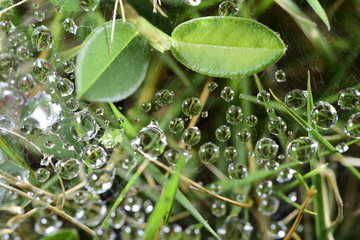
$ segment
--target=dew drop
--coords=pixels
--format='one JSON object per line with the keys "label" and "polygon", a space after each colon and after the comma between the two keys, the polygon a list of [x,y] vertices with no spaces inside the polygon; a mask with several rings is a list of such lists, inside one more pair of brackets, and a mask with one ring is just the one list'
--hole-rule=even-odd
{"label": "dew drop", "polygon": [[74,72],[75,70],[75,63],[71,60],[67,61],[64,61],[62,67],[63,65],[63,69],[65,73],[69,74]]}
{"label": "dew drop", "polygon": [[279,221],[270,224],[270,236],[274,239],[283,239],[285,237],[288,230],[286,226],[283,222]]}
{"label": "dew drop", "polygon": [[270,160],[276,157],[278,150],[279,147],[277,143],[273,140],[269,138],[263,138],[258,141],[257,142],[255,146],[255,156],[260,160]]}
{"label": "dew drop", "polygon": [[255,115],[251,115],[247,117],[246,118],[246,124],[251,127],[257,126],[255,125],[258,123],[258,119]]}
{"label": "dew drop", "polygon": [[212,92],[218,87],[218,84],[215,82],[210,82],[208,85],[208,89],[211,93]]}
{"label": "dew drop", "polygon": [[65,78],[60,78],[56,83],[56,87],[61,96],[64,97],[68,96],[73,93],[74,89],[74,84],[69,79]]}
{"label": "dew drop", "polygon": [[183,131],[185,124],[183,119],[181,118],[176,118],[172,120],[171,120],[169,124],[169,130],[174,133],[178,133],[182,131]]}
{"label": "dew drop", "polygon": [[71,18],[66,18],[62,23],[62,25],[65,31],[66,31],[75,35],[77,31],[78,27],[75,23],[73,19]]}
{"label": "dew drop", "polygon": [[318,143],[311,138],[307,137],[300,137],[296,139],[295,139],[288,144],[287,149],[287,154],[292,160],[297,161],[304,162],[309,161],[309,160],[314,158],[316,154],[318,147]]}
{"label": "dew drop", "polygon": [[149,125],[141,129],[137,135],[131,142],[132,147],[136,150],[145,155],[147,155],[151,157],[156,157],[160,155],[165,151],[165,147],[167,146],[167,142],[166,137],[163,131],[158,125],[156,122],[152,121]]}
{"label": "dew drop", "polygon": [[187,151],[183,149],[179,148],[172,148],[174,149],[170,149],[164,152],[164,158],[171,164],[176,165],[178,161],[181,157],[184,157],[185,159],[185,161],[187,161],[191,158],[191,154]]}
{"label": "dew drop", "polygon": [[88,191],[80,189],[81,190],[76,191],[74,197],[74,201],[79,204],[83,204],[88,201],[89,197],[89,195]]}
{"label": "dew drop", "polygon": [[213,163],[217,161],[220,155],[220,150],[218,146],[211,142],[204,143],[206,144],[201,145],[198,151],[198,155],[200,160],[205,163]]}
{"label": "dew drop", "polygon": [[32,200],[32,204],[33,208],[37,208],[42,210],[43,209],[47,208],[53,200],[48,195],[44,194],[37,194]]}
{"label": "dew drop", "polygon": [[251,134],[249,131],[250,130],[244,129],[240,131],[236,134],[236,138],[239,142],[243,143],[247,142],[250,138]]}
{"label": "dew drop", "polygon": [[360,112],[357,113],[353,114],[352,114],[347,121],[345,125],[345,132],[348,136],[358,138],[360,138]]}
{"label": "dew drop", "polygon": [[182,104],[182,110],[185,115],[189,117],[192,117],[199,114],[200,113],[202,109],[202,105],[200,99],[194,97],[190,97],[190,98],[185,99]]}
{"label": "dew drop", "polygon": [[118,208],[111,212],[109,220],[109,224],[112,228],[116,229],[120,229],[125,223],[126,217],[127,217],[126,212],[119,208]]}
{"label": "dew drop", "polygon": [[307,92],[299,89],[295,89],[290,91],[286,94],[285,99],[284,101],[287,106],[288,107],[293,110],[299,110],[303,108],[304,108],[307,103],[307,99],[308,95]]}
{"label": "dew drop", "polygon": [[101,222],[104,218],[107,212],[107,208],[103,201],[97,200],[96,201],[90,202],[76,212],[75,217],[77,220],[90,227],[94,227],[101,223]]}
{"label": "dew drop", "polygon": [[227,122],[234,125],[239,124],[242,120],[243,115],[242,110],[239,106],[237,106],[231,105],[227,110],[226,114],[226,118]]}
{"label": "dew drop", "polygon": [[231,102],[229,101],[233,100],[235,94],[233,90],[229,87],[226,86],[221,92],[221,98],[225,100],[227,102]]}
{"label": "dew drop", "polygon": [[256,190],[257,195],[262,198],[266,198],[273,193],[273,182],[269,180],[265,180],[265,181],[260,182],[257,187]]}
{"label": "dew drop", "polygon": [[222,142],[226,142],[231,136],[231,131],[229,127],[225,125],[222,125],[218,127],[215,132],[215,135],[217,139],[218,140]]}
{"label": "dew drop", "polygon": [[281,70],[277,70],[275,73],[275,78],[277,82],[285,82],[286,80],[286,74],[283,70],[279,69]]}
{"label": "dew drop", "polygon": [[348,88],[340,91],[338,97],[338,105],[339,105],[341,109],[347,110],[351,110],[358,106],[360,103],[360,92],[356,89],[352,88]]}
{"label": "dew drop", "polygon": [[146,102],[141,105],[141,109],[145,112],[149,112],[150,111],[152,107],[152,103],[150,102]]}
{"label": "dew drop", "polygon": [[87,189],[91,192],[97,194],[101,194],[107,191],[112,187],[114,178],[114,171],[110,171],[103,169],[97,169],[87,174],[86,179],[86,189]]}
{"label": "dew drop", "polygon": [[239,9],[236,3],[232,1],[224,1],[219,4],[218,13],[221,16],[236,16],[238,13]]}
{"label": "dew drop", "polygon": [[211,210],[212,214],[216,217],[221,217],[225,215],[227,210],[226,205],[223,201],[218,200],[214,200],[211,206]]}
{"label": "dew drop", "polygon": [[56,216],[57,215],[50,215],[48,216],[40,217],[35,223],[34,228],[35,232],[41,235],[48,235],[56,233],[62,225],[62,221],[59,220]]}
{"label": "dew drop", "polygon": [[315,105],[311,112],[311,114],[312,122],[318,127],[325,130],[332,127],[337,123],[338,117],[336,109],[330,104],[326,102],[321,101]]}
{"label": "dew drop", "polygon": [[106,163],[107,155],[104,149],[101,147],[97,145],[86,145],[82,150],[81,154],[83,162],[90,167],[94,169],[97,169],[101,167]]}
{"label": "dew drop", "polygon": [[236,148],[232,146],[229,146],[225,148],[225,154],[224,152],[225,159],[227,159],[229,161],[233,161],[235,160],[237,156],[237,152]]}
{"label": "dew drop", "polygon": [[100,2],[100,0],[80,0],[80,8],[85,11],[87,12],[91,11],[95,11],[95,9],[99,6]]}
{"label": "dew drop", "polygon": [[287,125],[285,121],[280,117],[274,117],[276,118],[271,118],[269,123],[268,125],[268,129],[271,134],[278,135],[283,134],[287,129]]}
{"label": "dew drop", "polygon": [[163,89],[157,92],[156,92],[155,96],[155,100],[158,105],[162,107],[165,106],[166,106],[174,102],[174,96],[175,96],[174,92],[167,89]]}
{"label": "dew drop", "polygon": [[35,171],[35,175],[38,182],[43,183],[47,181],[49,179],[50,175],[50,171],[45,168],[39,168]]}
{"label": "dew drop", "polygon": [[19,46],[16,50],[16,54],[19,59],[19,60],[24,61],[28,59],[31,55],[31,54],[28,48],[24,46]]}
{"label": "dew drop", "polygon": [[0,56],[0,73],[3,78],[16,77],[19,71],[19,66],[18,61],[15,55],[7,53],[1,53]]}
{"label": "dew drop", "polygon": [[42,83],[43,83],[47,80],[50,75],[54,73],[55,69],[53,65],[49,62],[44,59],[40,59],[39,57],[33,64],[33,74],[34,78]]}
{"label": "dew drop", "polygon": [[236,179],[240,180],[246,178],[248,175],[247,167],[244,164],[240,163],[230,163],[228,166],[228,175],[230,179]]}
{"label": "dew drop", "polygon": [[41,10],[37,10],[35,11],[34,12],[34,19],[38,21],[38,22],[42,22],[45,18],[45,12]]}
{"label": "dew drop", "polygon": [[37,51],[48,51],[52,46],[54,41],[54,37],[50,30],[46,27],[42,25],[34,29],[34,30],[31,37],[32,42]]}
{"label": "dew drop", "polygon": [[185,4],[192,6],[196,6],[200,5],[201,1],[202,0],[183,0]]}
{"label": "dew drop", "polygon": [[262,198],[259,205],[259,208],[258,208],[261,213],[267,216],[273,215],[277,210],[279,207],[279,205],[280,201],[276,198],[272,196],[268,196],[267,198]]}
{"label": "dew drop", "polygon": [[257,102],[261,104],[265,104],[265,103],[269,102],[270,98],[270,93],[265,90],[260,91],[257,95]]}
{"label": "dew drop", "polygon": [[55,170],[63,179],[68,180],[74,179],[79,174],[80,168],[80,164],[78,160],[73,158],[69,158],[71,159],[66,159],[58,161],[55,166]]}
{"label": "dew drop", "polygon": [[98,131],[98,126],[94,118],[88,112],[83,110],[74,114],[73,120],[72,120],[70,129],[72,133],[74,138],[79,141],[87,141],[94,138],[96,135]]}
{"label": "dew drop", "polygon": [[191,147],[197,144],[201,139],[201,132],[199,128],[197,127],[193,127],[189,128],[184,131],[182,136],[182,140],[186,145]]}

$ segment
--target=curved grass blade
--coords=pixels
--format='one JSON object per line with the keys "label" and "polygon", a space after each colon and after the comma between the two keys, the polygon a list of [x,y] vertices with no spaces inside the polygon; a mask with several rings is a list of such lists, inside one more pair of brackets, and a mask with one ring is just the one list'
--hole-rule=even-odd
{"label": "curved grass blade", "polygon": [[327,27],[327,28],[330,32],[330,25],[329,20],[323,8],[319,2],[318,0],[307,0],[307,1],[312,8],[321,19]]}

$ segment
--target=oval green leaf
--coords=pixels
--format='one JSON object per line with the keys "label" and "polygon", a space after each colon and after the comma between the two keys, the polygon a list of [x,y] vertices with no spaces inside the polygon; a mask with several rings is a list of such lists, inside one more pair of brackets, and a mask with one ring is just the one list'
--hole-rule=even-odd
{"label": "oval green leaf", "polygon": [[115,24],[114,39],[111,44],[111,33],[112,23],[108,22],[94,30],[86,39],[84,45],[78,54],[75,73],[76,77],[76,89],[78,97],[88,100],[98,102],[112,102],[119,101],[128,97],[140,86],[145,77],[148,66],[149,58],[148,44],[144,38],[138,35],[135,25],[129,22],[124,23],[118,19]]}
{"label": "oval green leaf", "polygon": [[282,57],[286,50],[286,46],[277,34],[267,27],[253,20],[231,17],[205,17],[191,20],[180,25],[175,28],[172,34],[173,42],[171,50],[175,58],[187,67],[197,72],[216,77],[240,77],[250,75],[260,71],[274,63]]}

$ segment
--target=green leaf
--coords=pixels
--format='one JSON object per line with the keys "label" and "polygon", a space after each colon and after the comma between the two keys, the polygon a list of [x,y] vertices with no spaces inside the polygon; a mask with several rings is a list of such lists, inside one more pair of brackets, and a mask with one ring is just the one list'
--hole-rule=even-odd
{"label": "green leaf", "polygon": [[173,41],[171,50],[175,58],[187,67],[193,70],[207,75],[219,77],[240,77],[250,75],[261,71],[281,58],[286,51],[286,47],[278,35],[267,27],[253,20],[230,17],[206,17],[192,20],[179,25],[174,30],[172,34]]}
{"label": "green leaf", "polygon": [[45,236],[39,240],[60,240],[58,239],[65,240],[79,240],[79,236],[77,231],[73,229],[63,229],[52,235]]}
{"label": "green leaf", "polygon": [[108,22],[94,30],[87,38],[84,45],[77,56],[77,66],[75,71],[76,79],[76,88],[78,97],[91,101],[104,102],[112,102],[124,99],[131,95],[140,85],[145,77],[148,66],[149,56],[147,41],[142,37],[138,35],[135,25],[129,22],[123,24],[122,20],[117,20],[115,24],[114,40],[111,44],[111,27],[112,23]]}
{"label": "green leaf", "polygon": [[60,9],[61,9],[61,11],[79,11],[80,9],[79,0],[50,0],[51,3],[56,7]]}
{"label": "green leaf", "polygon": [[161,197],[159,201],[156,205],[154,210],[151,214],[146,227],[145,231],[144,240],[151,240],[155,239],[166,218],[170,215],[174,200],[178,187],[180,180],[181,172],[184,166],[185,161],[185,157],[181,157],[176,166],[176,170],[174,174],[168,180],[164,185],[163,191]]}
{"label": "green leaf", "polygon": [[312,8],[321,19],[327,27],[329,31],[330,29],[330,24],[327,16],[324,10],[318,0],[307,0],[307,1]]}

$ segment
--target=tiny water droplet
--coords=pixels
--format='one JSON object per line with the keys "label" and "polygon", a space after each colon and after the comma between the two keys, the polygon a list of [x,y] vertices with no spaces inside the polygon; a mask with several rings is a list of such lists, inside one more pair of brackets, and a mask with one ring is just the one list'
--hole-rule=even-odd
{"label": "tiny water droplet", "polygon": [[235,94],[233,90],[229,87],[226,86],[221,92],[221,98],[222,98],[227,102],[231,102],[229,101],[233,100]]}
{"label": "tiny water droplet", "polygon": [[224,1],[219,4],[218,12],[220,16],[236,16],[238,13],[239,9],[236,3],[232,1]]}
{"label": "tiny water droplet", "polygon": [[283,70],[279,69],[281,70],[277,70],[275,73],[275,78],[277,82],[285,82],[286,80],[286,74]]}

